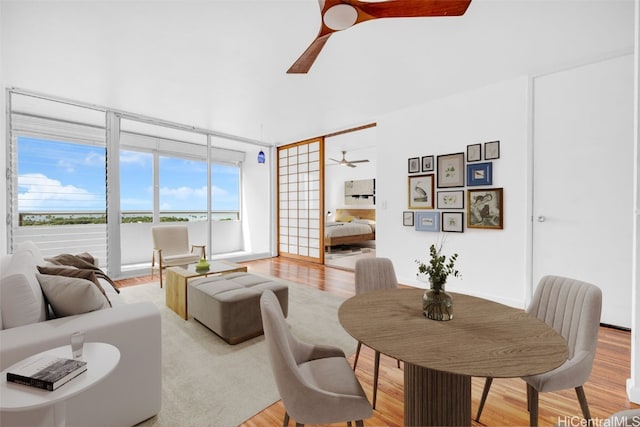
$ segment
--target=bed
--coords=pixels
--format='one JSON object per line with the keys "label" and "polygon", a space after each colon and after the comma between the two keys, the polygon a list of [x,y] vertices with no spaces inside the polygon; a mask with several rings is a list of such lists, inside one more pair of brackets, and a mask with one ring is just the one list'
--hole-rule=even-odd
{"label": "bed", "polygon": [[337,209],[334,216],[334,221],[325,223],[325,236],[324,245],[329,249],[334,246],[357,243],[371,240],[375,240],[375,209]]}

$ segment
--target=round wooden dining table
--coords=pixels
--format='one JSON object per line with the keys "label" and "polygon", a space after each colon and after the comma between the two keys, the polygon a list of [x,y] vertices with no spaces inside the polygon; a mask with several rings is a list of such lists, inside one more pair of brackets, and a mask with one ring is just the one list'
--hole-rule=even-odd
{"label": "round wooden dining table", "polygon": [[519,377],[547,372],[563,364],[568,356],[568,347],[563,337],[543,321],[526,314],[523,310],[468,295],[453,293],[453,320],[441,321],[427,319],[422,312],[422,297],[424,289],[399,288],[369,292],[351,297],[340,306],[338,313],[340,323],[351,336],[373,349],[404,362],[404,426],[471,426],[471,377],[492,377],[496,378]]}

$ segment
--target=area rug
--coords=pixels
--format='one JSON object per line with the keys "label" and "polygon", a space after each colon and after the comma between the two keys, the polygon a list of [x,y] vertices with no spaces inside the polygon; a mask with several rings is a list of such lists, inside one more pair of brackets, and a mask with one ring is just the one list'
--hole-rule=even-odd
{"label": "area rug", "polygon": [[376,252],[375,248],[350,248],[329,253],[325,252],[325,264],[329,266],[350,270],[355,270],[355,265],[358,260],[366,258],[372,258],[376,256]]}
{"label": "area rug", "polygon": [[[264,335],[233,346],[227,344],[204,326],[191,317],[187,322],[165,306],[164,291],[157,282],[123,288],[120,293],[126,302],[152,301],[160,309],[162,317],[162,358],[163,374],[162,409],[158,415],[140,424],[142,426],[172,427],[179,426],[207,426],[222,427],[237,426],[280,399],[269,363]],[[303,341],[340,347],[349,355],[355,353],[356,341],[346,333],[339,323],[336,312],[344,298],[296,283],[275,278],[289,286],[289,314],[287,320],[293,334]]]}

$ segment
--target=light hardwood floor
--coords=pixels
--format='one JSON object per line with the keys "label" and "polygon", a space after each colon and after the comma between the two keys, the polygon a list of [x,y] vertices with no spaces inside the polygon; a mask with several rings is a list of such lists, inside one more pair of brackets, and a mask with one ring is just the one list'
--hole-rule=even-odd
{"label": "light hardwood floor", "polygon": [[[624,409],[640,407],[628,401],[625,389],[625,384],[630,372],[630,332],[601,327],[595,361],[591,377],[584,387],[596,427],[604,426],[604,419],[612,413]],[[354,295],[354,272],[279,258],[246,262],[249,271],[283,278],[346,297]],[[526,426],[529,421],[526,406],[526,387],[521,379],[495,379],[479,424],[474,421],[475,426]],[[383,356],[381,360],[377,405],[373,418],[364,421],[366,426],[403,426],[403,370],[399,369],[393,359]],[[581,412],[574,390],[540,394],[540,426],[565,425],[572,427],[582,427]],[[277,402],[243,423],[240,427],[258,427],[283,425],[284,408],[281,402]],[[372,396],[373,363],[374,352],[363,346],[356,374],[368,395]],[[472,378],[472,410],[475,417],[485,378]],[[136,284],[134,280],[123,281],[122,285]],[[289,425],[295,425],[293,419]]]}

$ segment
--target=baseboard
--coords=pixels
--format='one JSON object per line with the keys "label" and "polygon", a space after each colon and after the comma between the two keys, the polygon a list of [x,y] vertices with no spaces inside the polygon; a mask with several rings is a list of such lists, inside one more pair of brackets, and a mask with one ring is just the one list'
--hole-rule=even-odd
{"label": "baseboard", "polygon": [[640,404],[640,385],[636,383],[635,385],[631,378],[628,378],[626,386],[628,398],[631,402],[638,404]]}
{"label": "baseboard", "polygon": [[604,323],[600,323],[600,326],[618,330],[629,332],[631,331],[631,329],[626,327],[609,324]]}

